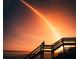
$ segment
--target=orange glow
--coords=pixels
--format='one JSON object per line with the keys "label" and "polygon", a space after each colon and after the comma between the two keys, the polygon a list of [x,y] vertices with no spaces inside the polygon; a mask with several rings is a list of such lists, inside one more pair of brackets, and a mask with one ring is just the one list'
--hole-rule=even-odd
{"label": "orange glow", "polygon": [[56,30],[49,22],[46,18],[35,9],[24,1],[25,0],[21,0],[22,3],[28,7],[39,16],[40,16],[40,17],[49,27],[56,36],[56,39],[60,39],[61,37]]}
{"label": "orange glow", "polygon": [[[42,6],[34,5],[32,3],[32,6],[26,3],[25,1],[21,0],[21,3],[26,7],[20,6],[18,6],[22,8],[22,12],[19,14],[22,14],[22,16],[17,16],[16,12],[15,14],[10,17],[12,17],[11,20],[16,20],[16,22],[11,22],[14,24],[10,25],[10,27],[9,28],[7,27],[9,30],[6,30],[7,33],[5,34],[6,36],[4,38],[4,49],[7,50],[16,50],[27,51],[31,51],[41,44],[42,41],[45,41],[45,44],[52,44],[58,40],[59,38],[64,37],[74,37],[76,35],[75,32],[76,34],[75,29],[76,31],[75,26],[75,12],[71,11],[73,10],[68,8],[70,7],[65,8],[67,7],[62,8],[64,9],[56,7],[55,8],[50,4],[51,5],[50,8],[46,7],[48,8],[47,10],[45,6],[45,8],[43,7],[42,9]],[[17,7],[18,10],[21,9]],[[23,12],[25,13],[22,13]]]}

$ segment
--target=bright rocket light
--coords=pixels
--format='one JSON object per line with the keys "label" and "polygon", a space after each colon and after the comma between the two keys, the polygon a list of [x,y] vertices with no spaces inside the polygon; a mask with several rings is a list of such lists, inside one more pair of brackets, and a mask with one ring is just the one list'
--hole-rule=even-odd
{"label": "bright rocket light", "polygon": [[28,7],[39,16],[40,16],[40,17],[49,27],[55,35],[57,40],[61,38],[61,37],[55,29],[44,16],[41,14],[34,8],[27,3],[23,0],[20,0],[24,5]]}

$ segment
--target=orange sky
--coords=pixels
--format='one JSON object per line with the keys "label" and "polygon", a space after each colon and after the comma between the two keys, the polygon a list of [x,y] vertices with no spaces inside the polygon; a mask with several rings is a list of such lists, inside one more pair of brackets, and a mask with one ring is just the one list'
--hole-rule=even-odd
{"label": "orange sky", "polygon": [[[39,46],[39,44],[43,41],[45,41],[46,44],[52,44],[57,41],[55,34],[56,33],[53,33],[47,24],[42,20],[41,19],[40,17],[31,10],[29,8],[28,14],[29,12],[29,16],[26,12],[22,17],[18,18],[19,19],[23,20],[20,24],[16,23],[10,26],[12,27],[10,28],[12,32],[10,33],[12,34],[7,36],[5,41],[4,42],[4,49],[7,50],[17,50],[30,51],[34,49],[38,46]],[[47,10],[39,8],[34,6],[34,8],[42,14],[52,25],[55,29],[57,33],[60,33],[58,34],[62,37],[74,37],[76,35],[75,32],[76,34],[75,30],[76,32],[75,25],[76,25],[75,22],[75,14],[72,10],[72,9],[67,7],[66,9],[62,8],[64,9],[58,8],[51,8],[51,10],[47,9]],[[27,8],[25,7],[24,7],[25,9]],[[12,18],[15,19],[17,18]],[[28,20],[29,18],[29,22]]]}

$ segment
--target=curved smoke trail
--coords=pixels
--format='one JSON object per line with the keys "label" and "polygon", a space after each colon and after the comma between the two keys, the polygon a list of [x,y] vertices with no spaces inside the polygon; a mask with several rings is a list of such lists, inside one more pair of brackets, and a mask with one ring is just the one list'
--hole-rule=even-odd
{"label": "curved smoke trail", "polygon": [[57,39],[60,39],[61,37],[57,32],[55,29],[44,16],[41,14],[34,8],[27,3],[23,0],[20,0],[23,4],[29,8],[39,16],[40,16],[41,19],[46,23],[56,36]]}

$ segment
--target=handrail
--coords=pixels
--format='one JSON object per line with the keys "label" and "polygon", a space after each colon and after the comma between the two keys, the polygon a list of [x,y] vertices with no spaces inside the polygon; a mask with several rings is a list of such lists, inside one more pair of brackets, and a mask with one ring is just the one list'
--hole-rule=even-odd
{"label": "handrail", "polygon": [[58,40],[57,42],[52,45],[51,50],[52,51],[53,51],[60,47],[63,43],[62,44],[63,41],[62,40]]}
{"label": "handrail", "polygon": [[33,53],[35,51],[40,48],[41,45],[39,46],[30,53],[29,55]]}
{"label": "handrail", "polygon": [[[70,39],[70,38],[62,38],[53,44],[51,45],[45,45],[44,42],[43,43],[41,43],[41,45],[38,46],[36,49],[34,49],[30,54],[27,55],[29,59],[29,57],[34,58],[35,56],[39,55],[41,51],[42,52],[43,51],[43,52],[46,51],[45,49],[51,49],[50,52],[54,51],[59,48],[59,47],[63,45],[75,45],[76,44],[76,38],[71,38],[71,39],[74,39],[74,40],[68,40],[68,39]],[[75,42],[69,43],[70,41],[75,41]],[[65,41],[69,41],[69,42],[65,43]],[[67,39],[67,40],[66,39]]]}
{"label": "handrail", "polygon": [[46,45],[45,44],[43,41],[40,46],[39,46],[26,56],[30,56],[34,54],[38,51],[38,52],[43,48],[44,49],[42,46]]}
{"label": "handrail", "polygon": [[[67,40],[71,38],[63,38],[62,38],[53,44],[52,45],[52,49],[51,47],[52,51],[53,51],[60,47],[60,46],[65,45],[75,45],[76,43],[76,38],[75,37],[73,38],[70,39],[72,40]],[[75,43],[65,43],[65,41],[68,41],[66,40],[71,41],[75,41]]]}
{"label": "handrail", "polygon": [[59,43],[64,41],[61,39],[59,40],[53,44],[51,45],[54,46]]}

